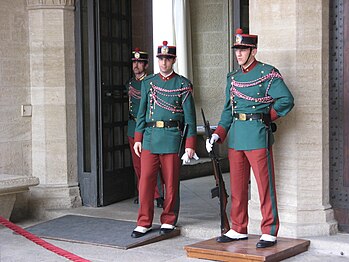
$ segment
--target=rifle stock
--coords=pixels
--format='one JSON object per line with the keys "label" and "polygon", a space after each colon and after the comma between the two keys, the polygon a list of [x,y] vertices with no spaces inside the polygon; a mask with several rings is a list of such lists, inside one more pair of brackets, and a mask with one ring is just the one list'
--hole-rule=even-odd
{"label": "rifle stock", "polygon": [[[223,179],[222,172],[220,167],[219,160],[215,154],[213,149],[209,154],[211,161],[213,165],[213,171],[216,184],[215,188],[211,189],[211,196],[212,198],[217,197],[219,198],[220,206],[221,230],[221,234],[223,234],[227,232],[230,228],[229,221],[226,212],[226,208],[228,199],[228,195],[226,191],[225,184]],[[201,107],[201,111],[204,123],[205,130],[205,134],[208,139],[210,139],[212,134],[209,122],[207,121],[206,121],[203,109]]]}
{"label": "rifle stock", "polygon": [[181,136],[180,147],[179,145],[178,156],[180,157],[184,154],[185,148],[184,149],[185,145],[184,146],[187,133],[188,124],[187,122],[184,126]]}

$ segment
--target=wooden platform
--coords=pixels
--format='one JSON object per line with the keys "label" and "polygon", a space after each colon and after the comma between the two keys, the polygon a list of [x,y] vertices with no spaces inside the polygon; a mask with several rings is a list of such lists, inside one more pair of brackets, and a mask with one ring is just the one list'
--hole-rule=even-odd
{"label": "wooden platform", "polygon": [[184,247],[187,252],[188,257],[205,259],[219,261],[247,261],[251,262],[258,261],[266,261],[270,262],[279,261],[296,255],[303,252],[307,251],[310,244],[309,240],[286,238],[277,237],[277,245],[269,248],[257,249],[255,244],[259,241],[260,235],[249,235],[249,239],[245,240],[227,243],[220,243],[216,242],[215,238],[203,241],[190,245]]}

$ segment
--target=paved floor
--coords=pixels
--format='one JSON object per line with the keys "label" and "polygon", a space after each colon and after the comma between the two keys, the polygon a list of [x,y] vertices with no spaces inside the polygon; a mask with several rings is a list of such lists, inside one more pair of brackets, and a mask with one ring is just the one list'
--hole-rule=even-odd
{"label": "paved floor", "polygon": [[[181,182],[181,205],[180,216],[178,224],[182,232],[181,236],[148,245],[127,250],[84,244],[80,244],[61,241],[47,240],[49,242],[77,255],[95,262],[132,261],[152,262],[169,261],[175,262],[184,261],[199,261],[203,262],[208,260],[188,258],[183,247],[186,245],[192,244],[202,240],[211,238],[219,234],[219,217],[218,200],[210,198],[210,190],[214,183],[212,177],[202,177]],[[11,230],[0,226],[0,262],[17,262],[27,261],[34,262],[69,261],[41,247],[19,235],[13,234]],[[306,238],[311,240],[311,245],[309,251],[288,259],[284,262],[305,261],[324,262],[349,261],[349,235],[345,234],[338,234],[334,236]],[[74,209],[54,211],[48,214],[50,218],[53,218],[68,214],[78,214],[132,221],[136,221],[138,205],[133,204],[133,199],[129,199],[103,208],[90,208],[82,207]],[[31,221],[23,221],[20,226],[25,227],[36,224],[43,221]],[[159,223],[160,209],[156,208],[154,223]],[[227,182],[228,180],[227,173],[225,175]]]}

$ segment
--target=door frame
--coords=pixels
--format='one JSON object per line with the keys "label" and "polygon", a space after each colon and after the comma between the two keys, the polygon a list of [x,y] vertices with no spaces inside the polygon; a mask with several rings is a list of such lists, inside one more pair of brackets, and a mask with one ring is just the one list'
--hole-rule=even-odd
{"label": "door frame", "polygon": [[[119,166],[113,164],[112,175],[107,176],[103,159],[105,151],[104,139],[103,106],[107,105],[103,99],[105,95],[103,87],[102,70],[100,19],[100,0],[77,0],[75,16],[76,56],[77,116],[77,140],[78,144],[77,148],[78,162],[78,179],[82,201],[84,206],[98,207],[106,205],[134,196],[135,192],[134,174],[132,167],[132,162],[128,163],[124,155],[130,153],[127,159],[131,159],[131,155],[128,147],[128,142],[124,143],[122,148],[127,147],[127,152],[123,151],[123,163]],[[132,36],[130,23],[127,37]],[[127,127],[127,118],[122,117],[121,122],[125,122]],[[127,57],[131,52],[131,46],[127,52]],[[120,5],[120,9],[115,9],[121,12],[122,9]],[[124,25],[121,20],[120,28]],[[128,0],[123,0],[130,5]],[[118,84],[123,87],[123,82]],[[125,59],[124,55],[121,59]],[[119,188],[115,185],[120,185]]]}
{"label": "door frame", "polygon": [[[84,95],[83,84],[84,86],[83,67],[82,63],[83,61],[83,40],[81,36],[82,29],[81,0],[76,0],[75,23],[76,51],[76,75],[77,97],[77,117],[78,121],[77,126],[78,154],[78,178],[81,196],[84,206],[88,206],[95,207],[99,206],[99,201],[98,197],[99,193],[98,168],[97,135],[97,114],[96,87],[97,83],[96,74],[90,72],[96,72],[97,65],[96,63],[95,18],[94,0],[88,0],[87,3],[88,42],[86,43],[88,46],[88,79],[89,101],[89,135],[85,134],[84,121]],[[84,152],[88,149],[85,148],[84,137],[88,137],[90,147],[88,151],[90,154],[89,163],[86,163],[86,159],[84,156]],[[85,165],[91,167],[86,170]]]}
{"label": "door frame", "polygon": [[330,85],[329,92],[329,119],[330,125],[329,129],[330,133],[329,137],[330,153],[330,202],[334,211],[334,216],[338,223],[338,229],[343,232],[349,232],[349,165],[347,160],[349,156],[349,116],[348,112],[349,108],[349,75],[348,71],[349,65],[347,61],[349,60],[349,19],[346,15],[349,10],[349,1],[345,0],[332,0],[329,6],[330,19],[329,69],[329,81]]}

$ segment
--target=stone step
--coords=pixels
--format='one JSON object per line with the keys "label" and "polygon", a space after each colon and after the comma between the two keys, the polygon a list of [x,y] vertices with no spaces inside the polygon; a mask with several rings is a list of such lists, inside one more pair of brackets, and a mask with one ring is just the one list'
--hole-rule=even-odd
{"label": "stone step", "polygon": [[339,233],[334,235],[328,236],[312,237],[306,238],[311,241],[309,250],[311,251],[320,252],[329,255],[335,255],[345,257],[347,257],[349,261],[349,234],[341,233]]}

